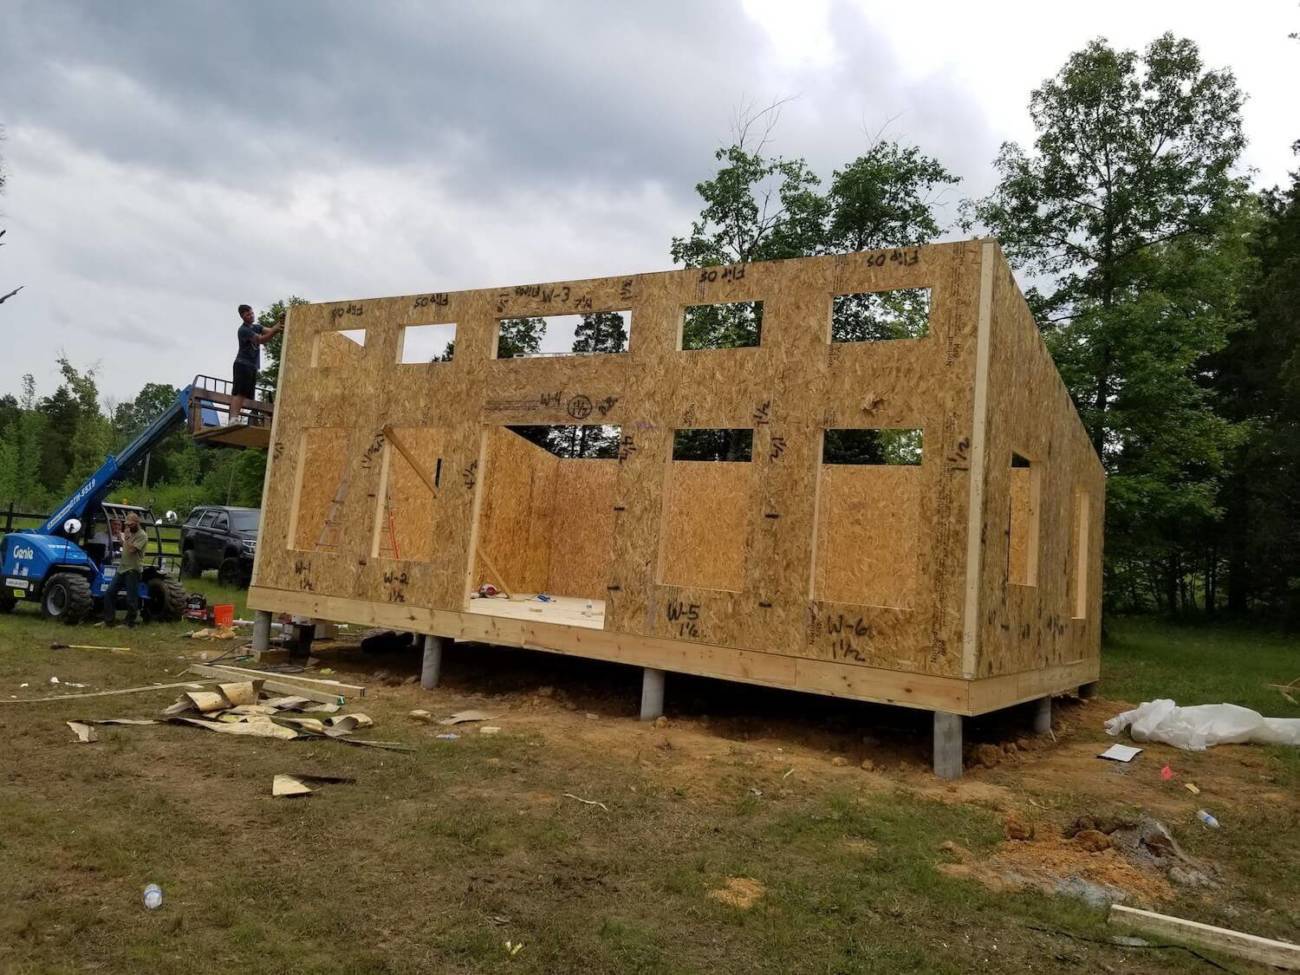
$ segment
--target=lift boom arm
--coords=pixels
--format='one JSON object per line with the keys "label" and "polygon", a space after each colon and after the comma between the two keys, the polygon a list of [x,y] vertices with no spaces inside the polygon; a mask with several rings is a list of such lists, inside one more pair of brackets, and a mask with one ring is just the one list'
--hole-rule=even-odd
{"label": "lift boom arm", "polygon": [[55,535],[69,517],[84,521],[86,513],[94,509],[140,457],[154,447],[178,423],[188,416],[193,386],[187,386],[180,390],[174,402],[117,455],[109,455],[101,466],[50,517],[39,531]]}

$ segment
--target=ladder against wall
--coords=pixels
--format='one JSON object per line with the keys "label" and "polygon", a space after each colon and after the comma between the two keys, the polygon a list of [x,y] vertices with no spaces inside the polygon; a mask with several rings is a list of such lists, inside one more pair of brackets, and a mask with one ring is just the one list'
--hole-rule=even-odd
{"label": "ladder against wall", "polygon": [[[249,606],[539,649],[959,714],[976,714],[1087,684],[1098,676],[1103,471],[996,242],[976,240],[927,247],[461,292],[443,292],[295,307],[287,327],[264,502],[264,524]],[[535,354],[519,336],[539,319],[555,342]],[[510,595],[493,601],[472,598],[486,583]]]}

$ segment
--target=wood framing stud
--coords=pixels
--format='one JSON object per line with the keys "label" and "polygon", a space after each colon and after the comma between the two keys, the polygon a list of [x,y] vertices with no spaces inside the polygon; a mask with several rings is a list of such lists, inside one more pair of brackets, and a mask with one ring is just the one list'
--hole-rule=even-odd
{"label": "wood framing stud", "polygon": [[647,667],[643,669],[643,677],[640,718],[643,721],[653,720],[663,715],[665,676],[665,671]]}
{"label": "wood framing stud", "polygon": [[961,777],[963,770],[963,720],[962,715],[936,711],[933,715],[933,770],[940,779],[953,780]]}
{"label": "wood framing stud", "polygon": [[252,641],[252,651],[257,652],[264,652],[269,650],[272,618],[270,611],[259,610],[255,612]]}
{"label": "wood framing stud", "polygon": [[1141,931],[1182,942],[1198,945],[1261,964],[1292,971],[1300,971],[1300,945],[1266,938],[1176,917],[1113,904],[1110,909],[1108,920],[1112,925]]}
{"label": "wood framing stud", "polygon": [[1033,729],[1035,733],[1045,734],[1051,731],[1052,723],[1052,699],[1049,695],[1039,699],[1033,703],[1034,711],[1034,718]]}
{"label": "wood framing stud", "polygon": [[437,687],[440,679],[442,652],[446,638],[427,634],[424,638],[421,678],[421,687],[427,690]]}

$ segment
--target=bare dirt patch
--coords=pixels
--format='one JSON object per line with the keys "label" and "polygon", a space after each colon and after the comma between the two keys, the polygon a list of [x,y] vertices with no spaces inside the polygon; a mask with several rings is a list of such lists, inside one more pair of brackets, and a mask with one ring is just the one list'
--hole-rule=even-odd
{"label": "bare dirt patch", "polygon": [[1106,899],[1149,905],[1170,900],[1176,895],[1172,886],[1160,873],[1134,866],[1120,851],[1110,848],[1092,853],[1085,845],[1057,836],[1050,836],[1028,842],[1012,841],[1000,845],[991,857],[981,861],[939,864],[938,869],[946,875],[973,878],[993,890],[1036,889],[1049,894],[1083,894],[1086,889],[1078,881],[1094,886]]}
{"label": "bare dirt patch", "polygon": [[749,910],[765,895],[766,887],[760,882],[748,877],[729,877],[722,888],[709,891],[708,896],[717,901],[742,910]]}

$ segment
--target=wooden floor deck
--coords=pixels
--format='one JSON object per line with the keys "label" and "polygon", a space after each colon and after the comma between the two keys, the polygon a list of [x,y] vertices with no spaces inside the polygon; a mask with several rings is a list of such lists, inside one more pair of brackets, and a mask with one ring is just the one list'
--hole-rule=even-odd
{"label": "wooden floor deck", "polygon": [[466,609],[468,613],[599,629],[604,629],[605,604],[603,600],[561,596],[548,596],[548,602],[539,601],[534,594],[516,594],[509,598],[499,597],[469,599]]}

